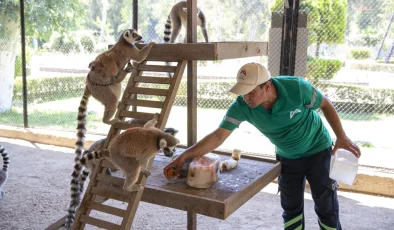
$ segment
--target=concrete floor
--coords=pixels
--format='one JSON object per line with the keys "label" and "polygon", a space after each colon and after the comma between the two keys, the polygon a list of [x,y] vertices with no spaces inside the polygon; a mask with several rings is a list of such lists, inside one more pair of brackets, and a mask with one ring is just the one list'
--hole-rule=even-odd
{"label": "concrete floor", "polygon": [[[3,189],[6,193],[4,199],[0,201],[0,230],[29,229],[42,230],[65,215],[69,199],[69,186],[71,170],[73,166],[73,149],[33,143],[16,139],[0,138],[0,142],[8,151],[11,159],[8,182]],[[221,229],[282,229],[281,209],[276,184],[271,183],[259,193],[224,221],[204,216],[198,215],[198,229],[214,230]],[[390,198],[345,192],[339,192],[341,222],[343,229],[373,230],[382,230],[393,229],[394,223],[394,199]],[[133,229],[186,229],[186,212],[141,202],[138,209],[133,225]],[[313,203],[310,193],[305,192],[305,201],[306,229],[318,229],[317,220],[313,207]]]}

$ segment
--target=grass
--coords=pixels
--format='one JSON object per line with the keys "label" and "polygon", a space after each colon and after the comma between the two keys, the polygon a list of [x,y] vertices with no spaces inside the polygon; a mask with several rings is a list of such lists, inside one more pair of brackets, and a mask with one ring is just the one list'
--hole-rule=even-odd
{"label": "grass", "polygon": [[[29,127],[33,127],[50,128],[60,130],[75,130],[77,123],[76,121],[77,113],[75,112],[59,111],[45,110],[34,110],[29,112],[28,117],[28,121]],[[7,124],[21,126],[23,125],[23,113],[21,109],[14,106],[10,111],[6,112],[0,114],[0,124]],[[88,119],[87,128],[89,129],[93,129],[97,128],[101,121],[101,117],[94,113],[88,113],[87,121]]]}

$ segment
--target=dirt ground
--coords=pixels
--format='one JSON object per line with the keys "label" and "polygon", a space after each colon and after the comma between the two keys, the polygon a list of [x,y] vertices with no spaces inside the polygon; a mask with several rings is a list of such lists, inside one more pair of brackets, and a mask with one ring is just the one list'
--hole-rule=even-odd
{"label": "dirt ground", "polygon": [[[69,186],[71,169],[73,165],[73,149],[32,143],[25,141],[4,138],[0,138],[0,142],[8,151],[11,159],[8,182],[3,188],[5,196],[0,202],[0,230],[29,229],[40,230],[44,229],[65,215],[69,199]],[[198,229],[214,230],[227,229],[282,229],[281,209],[276,184],[271,183],[224,221],[204,216],[198,215]],[[394,199],[346,192],[339,192],[340,211],[342,227],[347,230],[361,230],[366,229],[382,230],[393,229],[394,221]],[[186,212],[141,202],[138,208],[132,229],[155,229],[159,230],[166,229],[186,229]],[[310,193],[305,192],[305,201],[306,229],[318,229],[317,220],[313,207],[313,203]]]}

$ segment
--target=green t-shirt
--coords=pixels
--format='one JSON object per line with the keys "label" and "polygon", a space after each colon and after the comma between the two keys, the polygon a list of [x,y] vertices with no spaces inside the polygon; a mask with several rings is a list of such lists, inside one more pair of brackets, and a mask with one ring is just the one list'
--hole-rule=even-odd
{"label": "green t-shirt", "polygon": [[312,84],[299,77],[287,76],[279,76],[271,79],[277,90],[277,100],[270,111],[261,106],[254,108],[249,108],[242,96],[238,96],[230,106],[220,126],[225,129],[232,131],[239,127],[242,121],[246,121],[252,124],[272,142],[276,147],[276,153],[281,156],[292,159],[304,157],[317,153],[327,148],[332,145],[331,138],[320,117],[315,110],[320,107],[323,97],[320,91],[314,88]]}

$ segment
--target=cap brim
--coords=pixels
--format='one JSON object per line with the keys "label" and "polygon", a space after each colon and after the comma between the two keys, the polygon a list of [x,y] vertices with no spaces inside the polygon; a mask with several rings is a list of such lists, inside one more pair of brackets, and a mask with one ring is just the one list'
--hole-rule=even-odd
{"label": "cap brim", "polygon": [[248,85],[244,84],[236,83],[229,91],[232,93],[239,95],[243,95],[247,94],[253,90],[256,86],[252,85]]}

